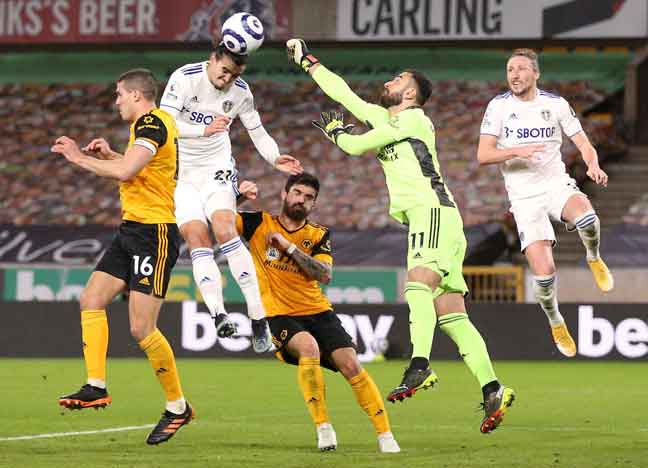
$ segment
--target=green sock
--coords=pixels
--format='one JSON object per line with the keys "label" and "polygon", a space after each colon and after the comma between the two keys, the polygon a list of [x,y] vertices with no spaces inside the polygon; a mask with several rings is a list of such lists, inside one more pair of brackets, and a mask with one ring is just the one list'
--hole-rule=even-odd
{"label": "green sock", "polygon": [[433,291],[426,284],[415,282],[407,282],[404,293],[407,302],[410,310],[409,318],[410,324],[410,336],[413,347],[412,358],[417,357],[421,357],[429,359],[436,322],[436,313],[434,305]]}
{"label": "green sock", "polygon": [[462,357],[465,363],[472,373],[478,380],[481,387],[497,379],[488,352],[486,345],[481,335],[469,319],[467,313],[450,313],[439,318],[439,327],[445,333],[455,342]]}

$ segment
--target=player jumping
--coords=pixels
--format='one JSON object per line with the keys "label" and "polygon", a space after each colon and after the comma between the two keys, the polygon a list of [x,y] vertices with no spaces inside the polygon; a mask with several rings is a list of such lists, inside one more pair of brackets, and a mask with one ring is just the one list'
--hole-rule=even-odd
{"label": "player jumping", "polygon": [[344,80],[327,69],[307,50],[303,39],[290,39],[287,44],[289,57],[300,67],[309,73],[325,94],[342,105],[372,130],[360,135],[350,135],[351,126],[345,125],[341,115],[322,113],[322,121],[316,123],[328,139],[350,155],[360,155],[374,149],[385,173],[390,200],[390,216],[408,226],[407,279],[405,297],[410,309],[410,333],[413,346],[412,359],[399,385],[386,397],[393,402],[412,396],[419,390],[431,387],[439,380],[428,365],[434,331],[438,319],[439,327],[457,344],[460,354],[482,388],[485,413],[480,430],[485,433],[494,430],[515,398],[513,390],[500,384],[494,372],[484,340],[467,315],[464,300],[468,290],[462,274],[462,267],[466,246],[462,218],[441,174],[436,152],[434,126],[421,107],[431,95],[431,84],[420,72],[407,69],[385,84],[379,105],[367,103],[355,94]]}
{"label": "player jumping", "polygon": [[59,397],[59,404],[70,409],[100,408],[109,405],[113,401],[106,388],[106,359],[109,333],[106,308],[118,294],[129,290],[129,317],[131,333],[147,356],[167,398],[166,407],[162,417],[147,439],[147,443],[155,445],[168,440],[181,428],[194,418],[194,410],[184,398],[172,348],[156,324],[168,286],[172,269],[178,257],[180,240],[173,209],[173,194],[177,164],[177,131],[173,117],[155,106],[158,90],[156,80],[147,69],[135,69],[121,75],[117,82],[116,103],[122,118],[131,123],[128,147],[123,155],[114,152],[103,138],[94,139],[82,150],[101,155],[103,160],[82,153],[75,141],[65,136],[57,139],[51,151],[64,155],[72,163],[99,176],[119,180],[123,219],[117,234],[90,277],[80,297],[83,350],[87,372],[87,382],[79,391]]}
{"label": "player jumping", "polygon": [[608,175],[599,167],[597,153],[589,141],[575,113],[565,99],[537,88],[540,73],[536,53],[529,49],[516,49],[507,62],[507,79],[510,91],[493,98],[488,105],[482,123],[477,157],[481,164],[500,164],[523,251],[534,276],[534,293],[550,324],[554,342],[561,353],[569,357],[576,356],[576,345],[559,310],[557,299],[557,277],[552,252],[556,240],[551,220],[564,221],[570,231],[576,229],[586,249],[586,258],[598,287],[604,292],[612,291],[614,280],[599,252],[600,236],[600,221],[587,197],[578,188],[575,181],[566,172],[560,151],[563,131],[574,142],[588,167],[587,176],[599,185],[607,185]]}
{"label": "player jumping", "polygon": [[214,236],[227,260],[232,276],[238,284],[246,300],[249,316],[252,320],[253,347],[256,352],[268,351],[272,344],[258,287],[258,280],[250,253],[236,232],[235,226],[237,173],[229,136],[229,128],[234,118],[240,119],[261,156],[269,163],[282,172],[296,174],[302,171],[299,161],[288,155],[281,155],[275,141],[266,131],[257,112],[249,85],[240,77],[246,67],[246,57],[232,53],[223,45],[216,45],[207,61],[185,65],[171,75],[161,100],[161,106],[176,119],[179,132],[179,173],[175,197],[177,222],[190,250],[195,281],[214,320],[218,336],[225,337],[232,336],[236,331],[235,323],[228,317],[224,308],[221,275],[214,258],[213,246],[207,222],[211,223]]}

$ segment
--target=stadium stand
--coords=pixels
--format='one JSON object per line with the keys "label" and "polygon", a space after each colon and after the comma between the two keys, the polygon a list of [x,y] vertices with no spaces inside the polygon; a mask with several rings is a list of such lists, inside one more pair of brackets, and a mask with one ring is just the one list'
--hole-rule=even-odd
{"label": "stadium stand", "polygon": [[644,226],[648,226],[648,193],[646,193],[635,203],[630,207],[626,215],[624,215],[623,219],[625,223]]}
{"label": "stadium stand", "polygon": [[[88,174],[64,162],[48,151],[55,137],[65,134],[84,144],[94,137],[103,135],[118,151],[127,139],[128,129],[113,108],[113,85],[72,83],[68,84],[0,84],[0,115],[6,123],[0,130],[0,223],[12,224],[117,225],[120,219],[119,204],[114,183]],[[332,105],[312,83],[303,81],[256,80],[251,83],[257,104],[267,129],[276,139],[282,151],[300,158],[306,169],[319,175],[324,184],[316,217],[325,225],[358,230],[382,228],[392,225],[386,210],[387,193],[380,168],[372,157],[350,159],[320,136],[311,124],[321,110],[333,109]],[[464,80],[435,80],[432,97],[425,110],[436,125],[438,150],[443,170],[463,214],[466,225],[476,225],[495,220],[505,220],[507,215],[506,193],[496,166],[478,167],[475,154],[482,113],[489,100],[503,89],[501,82]],[[277,210],[277,197],[271,196],[281,190],[283,178],[260,158],[242,126],[237,122],[231,132],[233,146],[242,177],[254,180],[259,184],[262,198],[252,206],[263,209]],[[606,98],[606,92],[586,81],[543,82],[543,88],[566,97],[580,115]],[[624,144],[609,115],[592,115],[580,119],[602,156],[624,150]],[[581,181],[586,175],[573,144],[564,143],[564,159],[573,175]],[[354,89],[368,100],[377,93],[381,82],[364,80],[351,83]],[[648,223],[645,202],[629,214],[643,213],[642,223]]]}

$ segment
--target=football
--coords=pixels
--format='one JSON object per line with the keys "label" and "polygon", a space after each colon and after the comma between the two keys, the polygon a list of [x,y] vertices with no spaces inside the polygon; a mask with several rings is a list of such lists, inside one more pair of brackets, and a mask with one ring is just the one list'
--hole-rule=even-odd
{"label": "football", "polygon": [[235,54],[248,55],[254,52],[260,48],[264,39],[264,29],[262,23],[257,17],[244,12],[234,14],[225,21],[222,26],[221,35],[222,41],[227,49]]}

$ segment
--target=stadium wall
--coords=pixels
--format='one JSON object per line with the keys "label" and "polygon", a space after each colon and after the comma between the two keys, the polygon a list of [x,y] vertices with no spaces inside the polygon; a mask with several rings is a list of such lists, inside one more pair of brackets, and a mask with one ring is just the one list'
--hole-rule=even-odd
{"label": "stadium wall", "polygon": [[[75,302],[45,303],[29,302],[21,303],[15,302],[2,304],[3,325],[0,329],[0,357],[81,357],[81,344],[78,306]],[[561,311],[578,341],[578,360],[644,360],[648,355],[648,309],[643,305],[611,304],[562,304]],[[487,340],[490,354],[495,360],[563,360],[555,348],[543,313],[535,305],[496,304],[492,305],[472,305],[471,319]],[[229,304],[228,309],[239,328],[239,337],[218,340],[209,314],[204,306],[192,301],[164,304],[158,325],[172,345],[178,357],[260,357],[251,351],[251,331],[249,321],[243,312],[244,306],[240,304]],[[407,358],[410,354],[407,305],[343,305],[335,308],[345,327],[357,344],[360,359],[365,362],[384,356],[388,358]],[[139,356],[141,352],[129,334],[128,314],[126,302],[112,304],[109,315],[110,333],[109,355],[115,357]],[[455,345],[442,333],[438,333],[434,340],[433,360],[458,359]]]}
{"label": "stadium wall", "polygon": [[[424,72],[432,80],[465,80],[505,82],[505,63],[510,54],[509,50],[494,50],[458,48],[428,47],[416,44],[403,48],[395,45],[361,47],[355,45],[343,47],[317,49],[317,57],[330,68],[341,74],[348,80],[360,80],[377,81],[390,79],[403,69],[414,67]],[[165,81],[176,68],[188,63],[207,59],[209,48],[205,46],[182,51],[95,51],[81,52],[77,51],[18,53],[0,54],[0,84],[27,83],[112,83],[124,71],[132,68],[145,67],[151,70],[159,80]],[[582,52],[548,51],[542,53],[540,60],[543,81],[588,81],[610,93],[623,88],[626,75],[626,66],[635,56],[627,50],[599,51],[588,50]],[[310,81],[306,75],[288,62],[283,48],[263,48],[251,59],[244,78],[254,85],[255,80],[290,81],[300,80]]]}
{"label": "stadium wall", "polygon": [[[590,301],[600,303],[648,303],[648,289],[646,285],[648,281],[648,271],[646,267],[628,268],[612,268],[615,284],[613,291],[603,294],[596,285],[589,268],[579,267],[572,267],[564,265],[558,267],[558,299],[560,303],[569,302],[586,302]],[[527,302],[532,303],[536,302],[533,290],[533,281],[532,272],[526,270],[525,287]]]}
{"label": "stadium wall", "polygon": [[[77,300],[92,271],[92,267],[87,266],[67,267],[32,264],[0,264],[0,307],[5,308],[4,302],[64,302]],[[332,282],[322,287],[333,304],[404,304],[403,290],[407,279],[406,268],[374,267],[336,267]],[[559,276],[558,298],[561,303],[573,302],[622,303],[648,303],[648,270],[644,268],[614,268],[616,287],[611,293],[603,294],[597,289],[588,268],[560,267]],[[167,302],[203,301],[194,281],[191,269],[187,267],[176,267],[171,274]],[[225,300],[234,303],[244,301],[243,297],[227,267],[221,265]],[[533,292],[532,275],[527,269],[524,275],[522,301],[531,304],[537,303]],[[480,302],[494,302],[486,291],[473,290],[474,295],[467,296],[471,306]],[[498,290],[495,286],[491,292],[502,300],[504,293],[510,294],[508,288]]]}
{"label": "stadium wall", "polygon": [[[0,301],[10,302],[55,301],[65,302],[77,300],[93,270],[91,266],[64,267],[49,265],[25,265],[15,264],[0,266]],[[330,284],[322,286],[332,303],[371,304],[378,304],[402,302],[399,284],[399,269],[383,267],[382,268],[336,268],[333,279]],[[203,301],[200,292],[195,284],[191,267],[175,267],[172,272],[167,293],[167,302],[180,302],[190,300]],[[243,302],[244,298],[238,286],[232,277],[227,267],[221,266],[223,278],[223,294],[226,302]]]}

